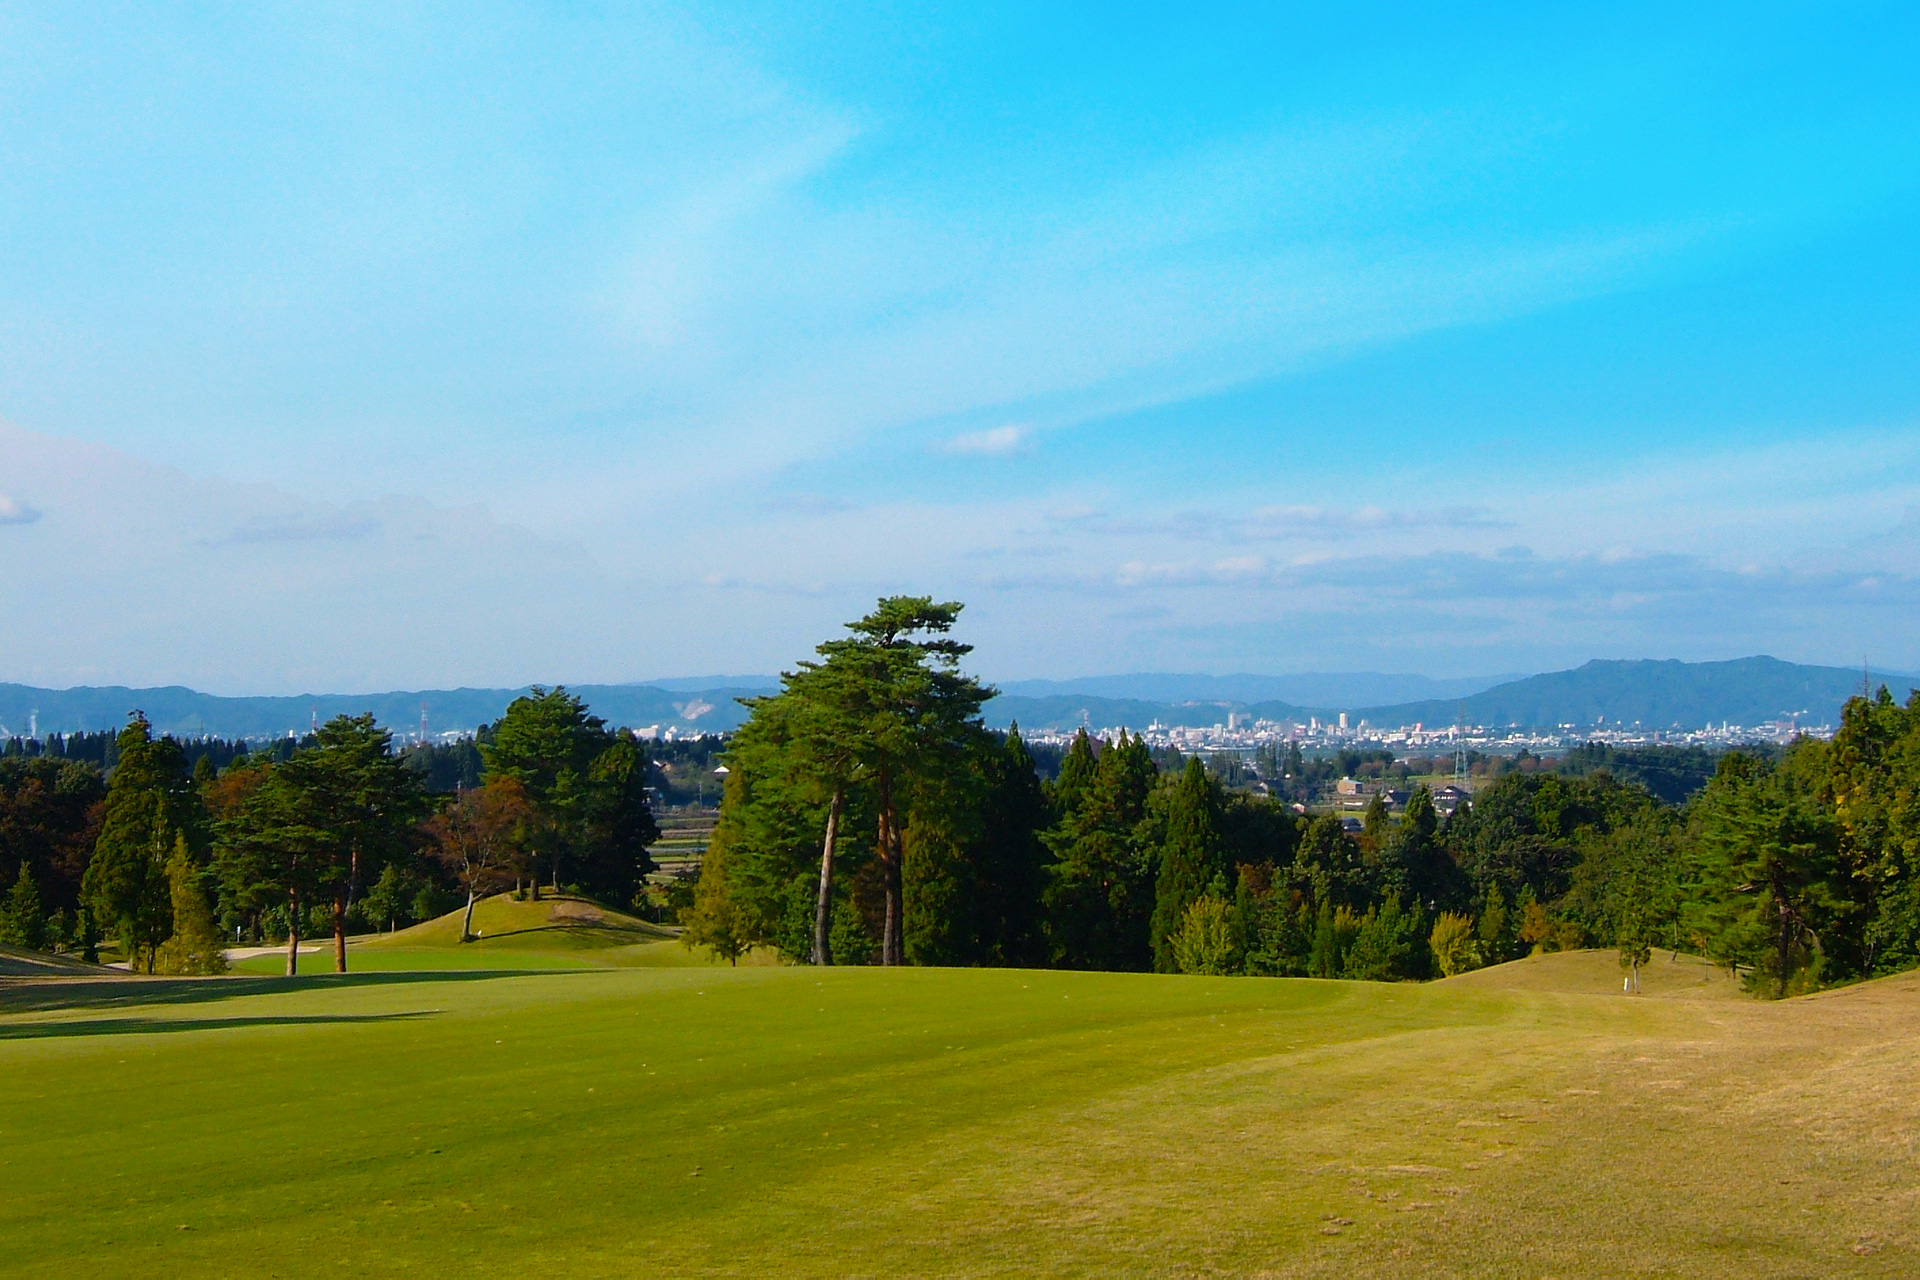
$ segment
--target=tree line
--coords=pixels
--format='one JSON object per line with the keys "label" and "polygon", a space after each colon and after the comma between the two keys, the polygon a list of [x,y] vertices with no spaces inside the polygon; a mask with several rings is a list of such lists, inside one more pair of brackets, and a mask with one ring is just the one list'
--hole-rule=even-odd
{"label": "tree line", "polygon": [[0,908],[0,943],[77,952],[93,960],[107,941],[138,971],[218,972],[224,948],[239,940],[285,940],[292,974],[302,937],[332,936],[336,969],[346,970],[348,932],[441,914],[475,898],[510,886],[538,897],[543,884],[626,904],[653,868],[646,848],[659,838],[647,792],[648,760],[633,734],[610,729],[563,688],[537,689],[514,702],[478,743],[475,785],[440,794],[429,788],[435,759],[396,751],[392,737],[369,716],[338,716],[298,743],[252,752],[191,751],[134,713],[111,745],[112,770],[49,752],[0,757],[0,878],[10,887]]}
{"label": "tree line", "polygon": [[1300,815],[1274,796],[1232,789],[1200,760],[1155,753],[1125,730],[1111,741],[1079,734],[1044,781],[1018,731],[991,733],[977,714],[992,691],[957,670],[968,647],[949,638],[961,605],[892,597],[784,678],[779,694],[747,701],[752,715],[729,746],[724,800],[687,923],[687,939],[732,959],[759,945],[799,962],[1005,965],[1397,980],[1444,976],[1541,950],[1615,946],[1634,975],[1655,946],[1703,954],[1743,974],[1754,990],[1773,995],[1920,965],[1920,694],[1902,708],[1885,692],[1849,703],[1835,739],[1708,759],[1691,750],[1586,748],[1552,768],[1511,768],[1444,819],[1420,786],[1396,820],[1377,798],[1357,833],[1333,815]]}

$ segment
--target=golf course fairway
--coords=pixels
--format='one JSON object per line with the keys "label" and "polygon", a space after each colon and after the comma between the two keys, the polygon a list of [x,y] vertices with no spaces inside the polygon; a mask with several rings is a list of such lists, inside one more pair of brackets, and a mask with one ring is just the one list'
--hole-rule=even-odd
{"label": "golf course fairway", "polygon": [[1061,972],[748,966],[374,972],[297,979],[0,978],[0,1271],[9,1276],[1257,1275],[1782,1276],[1920,1274],[1920,974],[1777,1003],[1751,1000],[1699,963],[1660,955],[1639,997],[1624,996],[1611,952],[1546,956],[1429,985]]}

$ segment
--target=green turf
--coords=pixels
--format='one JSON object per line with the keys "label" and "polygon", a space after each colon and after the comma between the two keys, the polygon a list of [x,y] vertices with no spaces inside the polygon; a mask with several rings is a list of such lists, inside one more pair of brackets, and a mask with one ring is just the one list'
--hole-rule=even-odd
{"label": "green turf", "polygon": [[[566,895],[519,901],[505,893],[477,902],[472,923],[474,938],[461,942],[464,909],[398,932],[349,938],[348,971],[386,972],[420,970],[531,969],[569,969],[616,967],[701,967],[714,963],[707,952],[681,946],[674,930],[619,913],[587,899]],[[238,959],[233,966],[236,972],[263,976],[285,974],[284,951]],[[301,973],[332,973],[335,968],[331,940],[325,940],[314,951],[301,950]]]}
{"label": "green turf", "polygon": [[1587,994],[1611,957],[1572,955],[1429,986],[1034,972],[749,967],[351,974],[301,978],[0,982],[0,1222],[8,1276],[729,1274],[1912,1275],[1919,1264],[1914,1139],[1920,1096],[1920,980],[1902,978],[1783,1004],[1671,994]]}

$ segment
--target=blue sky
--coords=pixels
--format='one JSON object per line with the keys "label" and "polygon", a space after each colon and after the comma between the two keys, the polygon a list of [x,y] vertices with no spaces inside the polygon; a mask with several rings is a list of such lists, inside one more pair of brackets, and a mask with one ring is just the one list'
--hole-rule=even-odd
{"label": "blue sky", "polygon": [[0,7],[0,674],[45,684],[176,681],[228,692],[587,680],[779,668],[884,591],[963,598],[982,670],[1000,679],[1135,670],[1404,670],[1446,675],[1559,667],[1594,657],[1779,657],[1920,668],[1920,87],[1920,19],[1904,5],[1578,6],[500,6]]}

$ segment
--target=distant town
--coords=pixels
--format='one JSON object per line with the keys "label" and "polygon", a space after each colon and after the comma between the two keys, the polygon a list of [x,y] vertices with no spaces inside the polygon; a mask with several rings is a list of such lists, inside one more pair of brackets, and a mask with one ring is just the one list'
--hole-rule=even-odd
{"label": "distant town", "polygon": [[[1254,753],[1266,748],[1297,744],[1304,752],[1377,749],[1423,753],[1469,751],[1487,755],[1512,755],[1524,750],[1537,754],[1595,742],[1619,748],[1654,746],[1695,746],[1717,749],[1760,743],[1784,745],[1800,737],[1831,738],[1835,730],[1830,724],[1804,725],[1793,719],[1780,719],[1749,727],[1728,722],[1699,729],[1650,729],[1638,724],[1559,725],[1552,729],[1461,725],[1430,727],[1422,723],[1390,727],[1372,726],[1364,719],[1351,723],[1344,712],[1328,722],[1314,716],[1305,722],[1243,719],[1231,711],[1213,726],[1169,726],[1156,721],[1137,731],[1152,747],[1171,747],[1184,752]],[[1031,742],[1066,745],[1079,730],[1052,729],[1026,734]],[[1096,727],[1088,724],[1084,728],[1095,737],[1115,737],[1122,726]]]}

